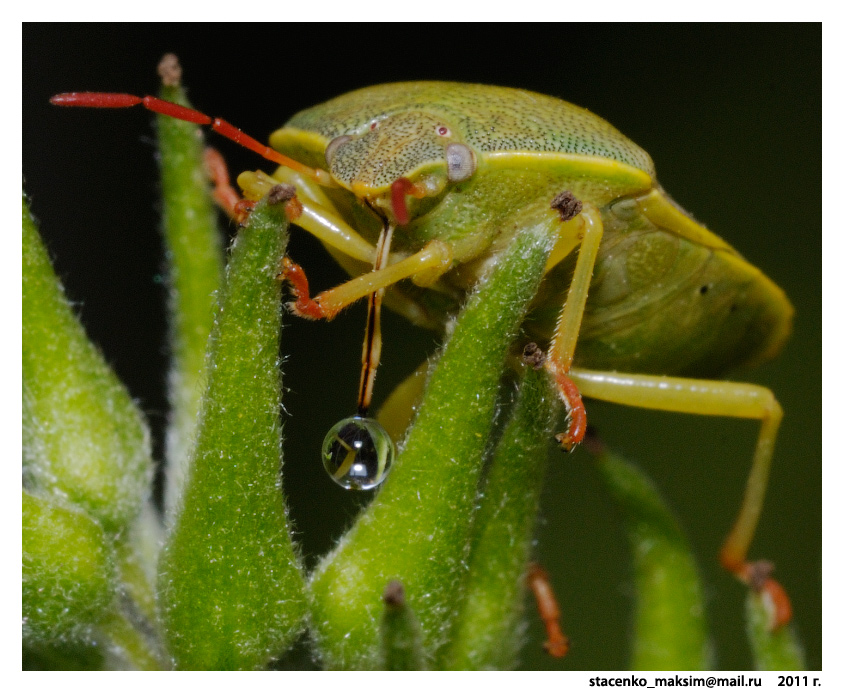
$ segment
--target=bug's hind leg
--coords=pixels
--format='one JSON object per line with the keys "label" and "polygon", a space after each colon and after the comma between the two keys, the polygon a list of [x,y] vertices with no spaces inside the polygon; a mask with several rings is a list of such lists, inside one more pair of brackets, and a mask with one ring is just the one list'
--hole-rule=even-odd
{"label": "bug's hind leg", "polygon": [[749,562],[747,556],[760,516],[767,486],[776,436],[782,417],[782,409],[770,390],[753,384],[572,369],[571,378],[585,396],[625,405],[692,414],[735,417],[761,420],[761,426],[751,468],[739,514],[720,552],[721,564],[742,581],[768,598],[771,605],[771,628],[781,626],[790,620],[792,612],[788,595],[778,582],[771,578],[772,565],[766,561]]}
{"label": "bug's hind leg", "polygon": [[[569,423],[567,431],[558,435],[557,440],[565,450],[570,450],[583,439],[586,429],[586,413],[578,389],[568,375],[572,363],[596,258],[603,233],[603,225],[599,211],[591,204],[583,204],[567,193],[561,193],[552,203],[552,207],[560,212],[561,220],[565,222],[547,265],[547,270],[562,259],[580,241],[579,252],[572,281],[549,348],[545,366],[554,379],[560,396],[566,406]],[[568,233],[571,224],[580,224],[577,234]]]}

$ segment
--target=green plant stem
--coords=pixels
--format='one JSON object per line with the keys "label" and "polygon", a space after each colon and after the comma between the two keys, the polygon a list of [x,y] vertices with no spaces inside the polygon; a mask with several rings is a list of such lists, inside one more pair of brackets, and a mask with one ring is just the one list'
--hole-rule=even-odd
{"label": "green plant stem", "polygon": [[[223,250],[216,212],[211,198],[209,176],[203,161],[204,138],[198,126],[166,116],[157,116],[162,195],[162,228],[165,241],[169,295],[170,341],[172,360],[168,381],[171,410],[166,437],[166,472],[165,509],[170,516],[181,492],[189,453],[196,431],[196,425],[205,378],[205,353],[214,318],[215,297],[223,276]],[[165,86],[160,93],[163,99],[191,107],[181,86]]]}
{"label": "green plant stem", "polygon": [[546,373],[528,368],[522,380],[517,402],[494,455],[484,490],[480,497],[464,600],[456,621],[450,646],[443,660],[444,666],[450,669],[511,669],[515,667],[522,634],[521,623],[525,598],[526,568],[531,552],[534,527],[538,512],[548,450],[560,407],[560,401],[552,390]]}
{"label": "green plant stem", "polygon": [[[119,539],[115,543],[118,575],[123,589],[151,627],[156,624],[155,583],[155,566],[149,550],[145,550],[145,546],[152,538],[144,537],[144,532],[149,532],[150,528],[146,526],[141,518],[129,532],[128,537]],[[155,528],[155,542],[160,541],[158,528]],[[156,513],[151,508],[148,513]],[[153,550],[157,555],[158,547]]]}
{"label": "green plant stem", "polygon": [[287,241],[287,223],[280,205],[271,205],[265,200],[258,206],[233,246],[209,347],[209,376],[186,483],[177,510],[175,525],[160,558],[158,588],[160,615],[168,650],[178,669],[252,669],[262,667],[286,648],[301,629],[305,608],[303,581],[298,558],[291,541],[280,479],[281,454],[279,345],[281,284],[276,278]]}
{"label": "green plant stem", "polygon": [[75,316],[53,271],[24,197],[22,201],[23,338],[22,361],[23,383],[23,453],[25,485],[43,496],[74,505],[102,523],[105,531],[119,533],[133,523],[148,498],[153,471],[148,428],[140,413],[124,387],[89,340]]}
{"label": "green plant stem", "polygon": [[695,561],[683,532],[651,481],[635,466],[595,442],[591,447],[597,454],[598,468],[610,492],[622,511],[633,556],[636,593],[636,609],[631,670],[703,670],[712,667],[700,581]]}
{"label": "green plant stem", "polygon": [[416,616],[407,604],[404,597],[404,589],[399,581],[392,581],[386,588],[384,594],[384,610],[381,623],[382,669],[392,671],[424,670],[425,662],[419,624]]}
{"label": "green plant stem", "polygon": [[114,553],[101,524],[79,511],[63,507],[23,490],[22,495],[22,607],[24,643],[34,646],[51,645],[87,640],[91,627],[99,621],[112,603],[116,585]]}
{"label": "green plant stem", "polygon": [[538,285],[549,250],[551,235],[548,221],[522,230],[469,301],[458,319],[431,377],[417,418],[391,474],[380,493],[333,552],[320,563],[311,580],[313,623],[319,649],[329,668],[376,668],[379,653],[378,616],[381,611],[381,590],[392,579],[402,580],[409,604],[420,619],[425,649],[431,655],[446,643],[465,575],[479,478],[495,412],[500,377],[505,368],[505,356]]}
{"label": "green plant stem", "polygon": [[159,670],[168,669],[167,665],[155,651],[151,645],[119,608],[115,608],[103,620],[99,625],[99,630],[109,643],[108,653],[117,659],[117,663],[111,663],[115,666],[127,666],[139,670]]}
{"label": "green plant stem", "polygon": [[763,671],[798,671],[806,669],[804,650],[792,624],[788,624],[773,631],[770,627],[771,621],[771,609],[759,593],[749,589],[746,604],[746,618],[748,635],[752,648],[756,669]]}

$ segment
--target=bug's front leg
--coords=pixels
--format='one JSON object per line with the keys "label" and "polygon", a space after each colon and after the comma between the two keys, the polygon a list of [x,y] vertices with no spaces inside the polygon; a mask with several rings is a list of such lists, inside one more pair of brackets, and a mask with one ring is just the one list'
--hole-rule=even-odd
{"label": "bug's front leg", "polygon": [[352,279],[311,299],[304,273],[300,267],[287,258],[284,259],[282,275],[291,283],[296,300],[291,307],[296,314],[306,318],[331,320],[343,309],[363,297],[390,286],[404,279],[423,276],[429,281],[434,281],[452,266],[452,253],[449,245],[439,240],[433,240],[418,252],[396,263]]}
{"label": "bug's front leg", "polygon": [[243,199],[231,184],[228,167],[219,151],[211,147],[206,147],[204,154],[204,164],[213,184],[212,196],[219,207],[234,221],[241,222],[245,220],[254,203]]}
{"label": "bug's front leg", "polygon": [[720,552],[720,561],[724,567],[753,589],[767,597],[771,607],[771,627],[776,628],[790,622],[792,611],[790,601],[786,592],[778,582],[771,578],[772,565],[765,561],[749,562],[747,556],[760,516],[767,486],[776,436],[782,417],[782,409],[769,389],[751,384],[709,380],[594,371],[576,368],[571,371],[572,380],[585,396],[625,405],[693,414],[759,419],[761,426],[751,468],[739,514]]}
{"label": "bug's front leg", "polygon": [[280,182],[292,185],[296,188],[297,196],[302,208],[299,215],[292,221],[297,226],[310,233],[328,247],[336,250],[348,257],[371,266],[376,260],[376,251],[375,246],[362,237],[357,231],[344,221],[329,199],[325,195],[320,188],[306,177],[286,167],[282,167],[276,171],[272,177],[260,171],[243,173],[238,176],[238,183],[249,200],[257,200],[265,195]]}
{"label": "bug's front leg", "polygon": [[[297,316],[312,319],[331,319],[341,310],[356,300],[385,288],[399,280],[432,268],[441,275],[451,264],[451,255],[445,245],[438,242],[431,248],[427,247],[417,254],[385,269],[390,272],[372,271],[312,298],[305,271],[290,258],[282,258],[280,278],[288,281],[296,300],[288,306]],[[296,188],[300,208],[299,213],[292,221],[298,226],[309,232],[328,247],[351,259],[375,266],[378,250],[342,219],[334,206],[318,186],[301,174],[283,167],[271,177],[261,172],[244,172],[238,178],[238,183],[244,190],[248,198],[259,199],[281,180]]]}
{"label": "bug's front leg", "polygon": [[[269,193],[271,189],[278,185],[278,180],[274,185],[264,189],[261,195],[253,199],[243,198],[232,185],[227,164],[221,154],[214,147],[207,147],[204,152],[204,164],[213,184],[212,195],[218,206],[232,220],[243,226],[260,198]],[[285,204],[285,212],[290,220],[296,220],[302,215],[303,207],[294,187],[291,191],[291,196]]]}

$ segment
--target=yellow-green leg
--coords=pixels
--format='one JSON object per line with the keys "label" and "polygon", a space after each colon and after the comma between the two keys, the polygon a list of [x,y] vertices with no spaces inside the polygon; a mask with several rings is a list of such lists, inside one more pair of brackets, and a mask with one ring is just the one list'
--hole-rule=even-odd
{"label": "yellow-green leg", "polygon": [[[288,259],[283,265],[283,274],[291,283],[297,299],[292,308],[301,317],[316,319],[331,319],[341,310],[361,298],[386,288],[400,280],[412,277],[421,284],[431,284],[452,266],[451,247],[435,239],[418,252],[394,262],[393,258],[383,260],[383,266],[311,298],[304,272]],[[328,246],[354,259],[375,264],[377,254],[376,248],[345,223],[319,188],[297,174],[283,168],[272,178],[261,172],[240,174],[238,182],[250,197],[261,197],[282,179],[296,186],[298,198],[303,208],[302,214],[293,221]]]}
{"label": "yellow-green leg", "polygon": [[297,300],[291,307],[294,312],[301,317],[315,319],[332,319],[343,309],[363,297],[388,287],[401,280],[423,274],[427,280],[434,281],[451,267],[452,263],[451,249],[449,245],[438,240],[433,240],[418,252],[392,265],[366,273],[311,298],[306,278],[302,269],[287,258],[283,262],[283,275],[291,284]]}
{"label": "yellow-green leg", "polygon": [[[586,413],[578,389],[568,375],[572,362],[597,255],[603,234],[603,225],[599,211],[589,203],[583,205],[578,215],[570,221],[565,221],[561,229],[549,263],[556,257],[560,260],[570,251],[574,242],[580,241],[579,254],[565,304],[561,311],[545,362],[546,368],[555,380],[560,396],[567,409],[569,424],[568,430],[556,437],[564,449],[569,450],[583,439],[586,429]],[[567,233],[572,224],[580,226],[577,234]]]}
{"label": "yellow-green leg", "polygon": [[770,390],[753,384],[708,380],[596,371],[574,368],[570,372],[570,377],[584,396],[630,406],[694,414],[759,419],[761,427],[743,500],[738,516],[722,547],[720,558],[722,565],[746,584],[770,596],[774,609],[773,626],[785,624],[791,618],[791,608],[787,594],[777,582],[770,578],[771,565],[766,562],[748,562],[747,556],[760,516],[768,481],[776,436],[782,417],[782,409]]}

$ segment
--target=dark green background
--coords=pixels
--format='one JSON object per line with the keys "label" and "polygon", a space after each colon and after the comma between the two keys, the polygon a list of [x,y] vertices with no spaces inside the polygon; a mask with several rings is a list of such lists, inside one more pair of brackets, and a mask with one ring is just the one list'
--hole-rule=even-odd
{"label": "dark green background", "polygon": [[[770,365],[732,376],[772,387],[786,413],[776,453],[771,486],[752,556],[772,559],[795,604],[795,623],[807,647],[809,666],[821,668],[821,25],[576,25],[346,26],[344,42],[330,43],[331,32],[319,25],[267,25],[23,26],[23,175],[56,266],[91,335],[147,413],[160,440],[165,417],[166,334],[155,159],[150,114],[140,110],[121,112],[60,110],[47,104],[52,93],[75,90],[155,92],[157,59],[168,50],[179,54],[193,103],[262,139],[298,110],[362,85],[408,79],[449,79],[522,87],[565,98],[604,117],[652,154],[662,185],[685,207],[784,287],[797,309],[795,333],[781,356]],[[728,669],[750,668],[742,618],[743,589],[717,567],[716,554],[737,510],[757,430],[756,423],[667,414],[589,403],[589,416],[608,443],[642,465],[661,487],[688,533],[705,579],[708,614],[715,634],[718,667]],[[524,662],[527,668],[624,669],[630,621],[629,556],[616,512],[603,493],[586,453],[556,455],[550,468],[537,554],[552,573],[573,647],[566,661],[552,661],[541,651],[542,629],[533,617]],[[328,325],[285,319],[285,482],[299,539],[309,555],[326,550],[354,515],[361,498],[335,487],[321,469],[318,454],[324,431],[354,408],[364,313],[357,307]],[[389,315],[377,397],[382,397],[434,347],[437,338]],[[319,290],[344,277],[320,246],[301,232],[289,249]],[[235,173],[264,166],[256,157],[212,135]]]}

